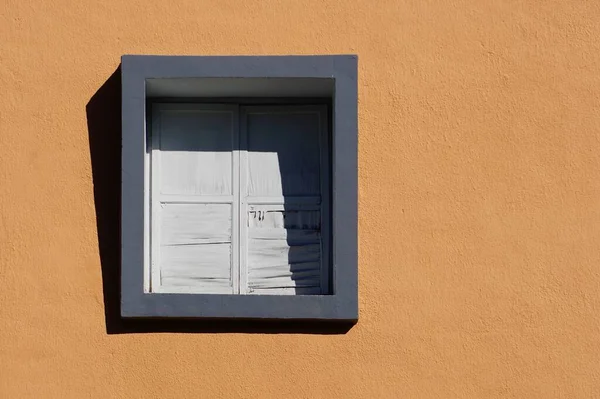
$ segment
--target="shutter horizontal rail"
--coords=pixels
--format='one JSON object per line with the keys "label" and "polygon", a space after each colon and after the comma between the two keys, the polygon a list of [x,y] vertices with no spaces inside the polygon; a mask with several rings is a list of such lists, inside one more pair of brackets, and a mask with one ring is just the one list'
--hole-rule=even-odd
{"label": "shutter horizontal rail", "polygon": [[206,203],[208,204],[213,203],[233,203],[233,196],[214,196],[192,195],[186,195],[160,194],[160,203]]}
{"label": "shutter horizontal rail", "polygon": [[289,205],[295,204],[302,205],[319,205],[321,202],[321,196],[284,196],[262,197],[257,197],[247,196],[247,204],[282,204]]}

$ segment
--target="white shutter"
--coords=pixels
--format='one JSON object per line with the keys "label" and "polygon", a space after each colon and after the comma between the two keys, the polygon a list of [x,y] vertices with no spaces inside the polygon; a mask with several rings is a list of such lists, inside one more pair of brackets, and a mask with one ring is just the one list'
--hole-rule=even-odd
{"label": "white shutter", "polygon": [[241,265],[242,291],[255,294],[328,294],[329,263],[328,258],[328,185],[327,130],[326,112],[320,107],[295,106],[261,107],[242,108],[241,139],[242,154],[241,159],[241,219]]}
{"label": "white shutter", "polygon": [[237,253],[238,240],[233,228],[238,214],[239,167],[237,162],[238,122],[237,106],[162,104],[154,106],[152,127],[151,184],[150,246],[151,250],[151,292],[233,293],[237,282]]}
{"label": "white shutter", "polygon": [[259,294],[328,294],[330,266],[329,253],[329,185],[328,128],[325,108],[312,106],[244,106],[240,124],[238,106],[177,104],[154,105],[152,116],[151,146],[150,241],[149,291],[156,292]]}

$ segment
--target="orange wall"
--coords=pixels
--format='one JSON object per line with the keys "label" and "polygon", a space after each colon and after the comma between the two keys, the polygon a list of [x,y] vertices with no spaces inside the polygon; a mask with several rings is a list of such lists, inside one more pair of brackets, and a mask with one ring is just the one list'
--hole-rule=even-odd
{"label": "orange wall", "polygon": [[[0,10],[0,398],[313,398],[588,398],[600,396],[600,3],[593,1],[426,1],[220,0],[146,1],[2,0]],[[88,103],[99,89],[107,111],[116,91],[107,81],[123,54],[310,54],[355,53],[359,55],[360,181],[360,321],[346,335],[154,332],[107,334],[96,210],[99,201],[110,201],[114,163],[94,165],[107,168],[107,176],[92,168],[89,133],[108,158],[116,118],[108,110],[104,126],[97,116],[88,133]],[[108,242],[103,262],[114,262],[112,230],[99,221]],[[99,217],[114,215],[114,202],[101,206]],[[113,290],[105,272],[105,290]]]}

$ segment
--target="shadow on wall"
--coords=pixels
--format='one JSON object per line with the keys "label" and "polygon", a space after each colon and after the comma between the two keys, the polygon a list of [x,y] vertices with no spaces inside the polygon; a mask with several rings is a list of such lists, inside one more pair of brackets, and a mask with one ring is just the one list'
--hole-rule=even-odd
{"label": "shadow on wall", "polygon": [[119,67],[93,96],[86,106],[90,151],[91,155],[98,241],[102,272],[106,330],[108,334],[165,332],[192,333],[253,333],[340,334],[347,333],[353,324],[331,324],[301,321],[202,320],[168,319],[124,319],[120,317],[120,254],[121,157],[121,71]]}

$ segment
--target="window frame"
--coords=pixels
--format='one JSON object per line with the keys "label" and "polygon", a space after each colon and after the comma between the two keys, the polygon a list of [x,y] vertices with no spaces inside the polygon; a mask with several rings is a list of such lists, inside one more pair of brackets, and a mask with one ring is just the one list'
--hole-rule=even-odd
{"label": "window frame", "polygon": [[[357,109],[357,59],[356,55],[302,56],[163,56],[124,55],[122,60],[122,181],[121,218],[121,316],[127,318],[158,317],[162,318],[271,319],[313,320],[354,322],[358,320],[357,193],[357,140],[358,132]],[[205,78],[283,78],[287,79],[308,78],[334,79],[334,91],[332,100],[330,157],[331,161],[331,240],[330,245],[331,267],[331,295],[249,295],[227,294],[168,294],[144,292],[144,256],[148,244],[145,232],[149,205],[146,196],[148,189],[145,164],[149,145],[146,132],[147,108],[151,99],[146,97],[146,79]],[[206,102],[222,102],[218,99],[206,99]]]}

